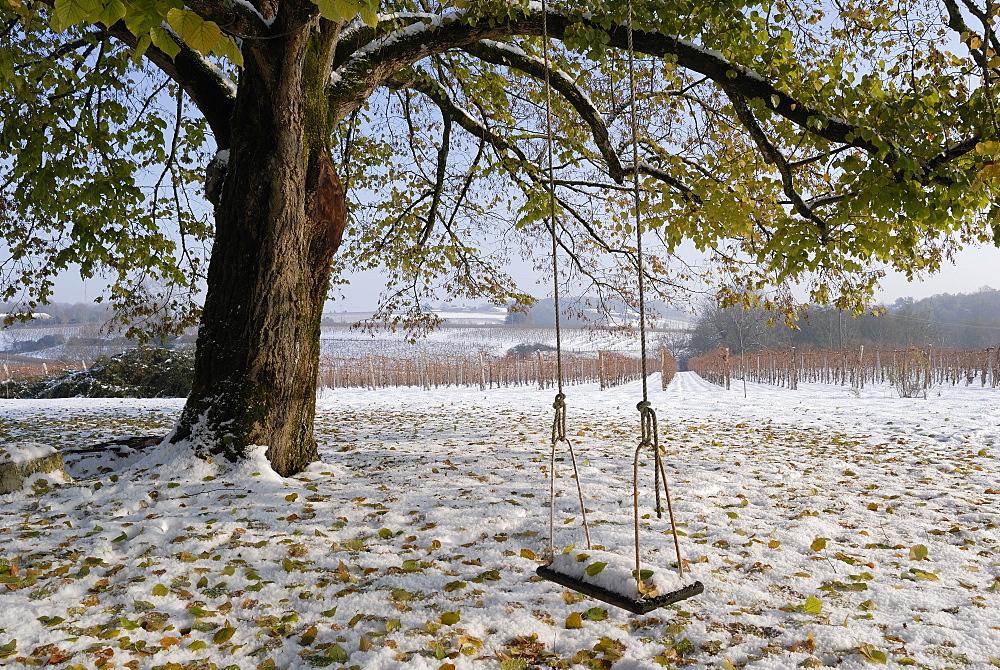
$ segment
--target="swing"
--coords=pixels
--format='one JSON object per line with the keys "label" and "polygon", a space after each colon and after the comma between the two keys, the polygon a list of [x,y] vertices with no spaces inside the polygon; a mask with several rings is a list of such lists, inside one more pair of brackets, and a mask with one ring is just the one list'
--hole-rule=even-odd
{"label": "swing", "polygon": [[[554,538],[555,524],[555,507],[556,451],[560,443],[565,443],[569,451],[578,493],[583,526],[588,550],[592,548],[583,495],[572,442],[566,436],[566,408],[563,387],[557,248],[556,210],[553,165],[553,145],[546,0],[542,0],[542,44],[545,67],[545,94],[547,138],[549,221],[552,245],[553,295],[554,299],[558,390],[554,404],[555,416],[553,421],[549,475],[550,483],[549,555],[547,564],[537,567],[536,574],[542,578],[582,594],[636,614],[643,614],[697,595],[705,590],[700,580],[684,585],[684,569],[665,469],[661,458],[655,414],[648,399],[647,381],[646,326],[642,257],[642,237],[638,161],[638,135],[635,104],[636,92],[632,35],[632,6],[629,2],[627,27],[629,76],[631,96],[634,213],[635,219],[642,376],[642,400],[636,405],[640,413],[642,435],[633,459],[633,504],[635,568],[632,574],[635,580],[635,593],[624,593],[595,578],[605,566],[593,572],[589,570],[567,570],[565,565],[556,566]],[[646,585],[640,561],[640,528],[638,475],[640,456],[645,448],[653,451],[657,518],[662,518],[660,487],[662,481],[668,509],[681,586],[660,595]]]}

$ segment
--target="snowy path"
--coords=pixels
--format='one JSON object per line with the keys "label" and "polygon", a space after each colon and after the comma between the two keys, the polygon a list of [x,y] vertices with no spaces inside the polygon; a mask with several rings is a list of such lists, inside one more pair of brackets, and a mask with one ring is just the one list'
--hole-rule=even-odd
{"label": "snowy path", "polygon": [[[1000,392],[976,387],[945,388],[925,400],[899,399],[888,387],[849,388],[802,384],[798,391],[750,384],[726,391],[684,372],[664,391],[650,378],[686,559],[706,593],[648,617],[633,617],[532,578],[548,542],[548,436],[553,392],[528,389],[347,390],[320,399],[316,430],[324,460],[297,480],[276,478],[261,459],[229,471],[166,451],[130,470],[75,484],[39,480],[33,490],[3,497],[0,524],[0,663],[60,660],[93,668],[101,657],[134,667],[333,667],[431,669],[562,667],[738,667],[778,669],[825,664],[860,669],[883,660],[931,668],[987,666],[999,657],[1000,503]],[[637,442],[639,383],[602,392],[592,385],[567,388],[569,432],[578,452],[594,542],[631,560],[631,457]],[[162,431],[176,414],[181,401],[69,401],[16,401],[0,405],[0,436],[82,447],[99,434]],[[669,573],[674,554],[667,523],[643,518],[643,565]],[[571,478],[558,477],[556,545],[583,544]],[[650,515],[653,494],[643,488],[642,514]],[[643,462],[644,485],[653,478]]]}

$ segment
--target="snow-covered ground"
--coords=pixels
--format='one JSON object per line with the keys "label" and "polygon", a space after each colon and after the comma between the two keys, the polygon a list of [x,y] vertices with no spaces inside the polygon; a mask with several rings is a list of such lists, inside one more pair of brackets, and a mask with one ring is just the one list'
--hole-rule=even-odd
{"label": "snow-covered ground", "polygon": [[[503,668],[786,668],[831,665],[856,669],[882,663],[929,668],[986,668],[1000,663],[1000,447],[1000,390],[969,387],[934,389],[928,399],[899,399],[890,387],[845,388],[803,383],[797,391],[753,385],[723,390],[682,372],[665,392],[650,379],[688,577],[705,583],[704,594],[645,616],[630,615],[533,577],[548,545],[549,442],[552,392],[531,389],[341,390],[320,399],[317,429],[323,460],[297,479],[279,479],[260,456],[234,469],[197,461],[174,449],[109,458],[103,463],[66,456],[72,481],[38,476],[32,489],[0,498],[0,666],[191,668]],[[638,439],[638,382],[601,392],[594,385],[568,389],[568,431],[577,453],[594,547],[632,562],[632,459]],[[73,400],[0,403],[0,437],[74,448],[119,435],[165,432],[183,403],[176,400]],[[674,556],[668,524],[652,514],[652,470],[645,456],[641,464],[642,568],[669,575]],[[558,462],[555,545],[581,551],[585,543],[568,459]]]}

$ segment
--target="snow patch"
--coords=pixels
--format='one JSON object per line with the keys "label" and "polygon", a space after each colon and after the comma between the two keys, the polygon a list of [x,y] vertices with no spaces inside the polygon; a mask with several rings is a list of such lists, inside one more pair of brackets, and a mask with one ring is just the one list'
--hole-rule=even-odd
{"label": "snow patch", "polygon": [[[634,574],[635,570],[634,561],[615,553],[598,550],[574,550],[567,553],[561,553],[555,556],[549,567],[554,571],[581,581],[633,599],[638,599],[640,594]],[[651,565],[641,564],[643,574],[647,569],[652,573],[644,581],[646,587],[654,587],[656,592],[648,591],[648,596],[661,595],[682,588],[685,584],[676,573],[662,568],[653,569]]]}
{"label": "snow patch", "polygon": [[0,463],[10,463],[19,465],[43,458],[56,453],[56,449],[54,447],[35,442],[13,442],[0,447]]}

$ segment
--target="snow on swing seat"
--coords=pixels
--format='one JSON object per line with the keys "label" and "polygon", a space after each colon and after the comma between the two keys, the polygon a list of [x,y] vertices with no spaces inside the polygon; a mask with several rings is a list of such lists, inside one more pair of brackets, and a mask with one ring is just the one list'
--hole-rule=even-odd
{"label": "snow on swing seat", "polygon": [[544,579],[560,584],[575,591],[636,614],[644,614],[656,609],[702,593],[705,587],[699,581],[686,585],[679,576],[671,571],[642,570],[644,593],[640,593],[634,574],[634,565],[627,564],[618,554],[596,550],[565,552],[555,556],[552,562],[538,568],[535,573]]}

